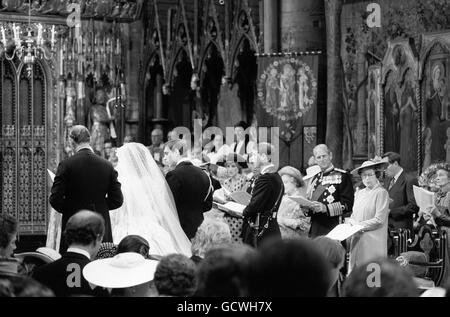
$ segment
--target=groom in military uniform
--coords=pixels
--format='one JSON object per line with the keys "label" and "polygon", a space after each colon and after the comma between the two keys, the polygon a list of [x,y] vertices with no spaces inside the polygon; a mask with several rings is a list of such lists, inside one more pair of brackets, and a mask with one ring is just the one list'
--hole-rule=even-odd
{"label": "groom in military uniform", "polygon": [[333,229],[342,222],[342,218],[351,214],[354,200],[354,193],[353,186],[350,174],[343,170],[335,168],[332,163],[332,154],[326,145],[321,144],[314,148],[314,154],[315,160],[320,167],[322,172],[314,176],[312,180],[308,195],[310,200],[314,202],[313,206],[308,210],[311,217],[311,226],[309,236],[313,238],[320,236],[326,235]]}

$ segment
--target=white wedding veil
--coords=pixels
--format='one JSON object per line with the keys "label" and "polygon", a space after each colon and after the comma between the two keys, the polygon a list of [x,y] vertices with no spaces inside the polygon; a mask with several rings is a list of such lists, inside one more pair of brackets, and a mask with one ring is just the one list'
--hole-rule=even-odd
{"label": "white wedding veil", "polygon": [[117,150],[118,162],[116,169],[118,173],[118,179],[121,183],[124,197],[124,202],[121,208],[110,212],[113,237],[113,241],[117,245],[126,235],[139,235],[145,238],[150,244],[150,254],[165,255],[176,253],[191,256],[191,244],[181,227],[173,196],[162,172],[154,160],[150,152],[144,145],[136,143],[128,143]]}

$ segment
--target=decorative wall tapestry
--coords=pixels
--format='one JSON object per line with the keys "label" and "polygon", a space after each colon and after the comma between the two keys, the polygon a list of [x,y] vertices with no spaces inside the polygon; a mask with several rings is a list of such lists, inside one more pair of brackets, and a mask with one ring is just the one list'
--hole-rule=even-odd
{"label": "decorative wall tapestry", "polygon": [[367,88],[368,94],[366,112],[367,112],[368,136],[368,157],[373,157],[382,155],[379,143],[381,131],[380,126],[381,122],[380,121],[381,91],[380,92],[381,78],[381,66],[371,66],[368,71],[368,83]]}
{"label": "decorative wall tapestry", "polygon": [[305,116],[312,108],[316,106],[317,94],[317,70],[316,63],[311,62],[317,56],[287,57],[266,57],[262,56],[259,61],[260,73],[258,80],[258,99],[261,106],[269,114],[283,121],[296,120]]}

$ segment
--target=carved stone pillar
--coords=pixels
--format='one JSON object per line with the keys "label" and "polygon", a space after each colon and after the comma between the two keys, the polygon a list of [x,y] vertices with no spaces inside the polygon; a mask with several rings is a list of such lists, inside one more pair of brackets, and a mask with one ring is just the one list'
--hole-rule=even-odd
{"label": "carved stone pillar", "polygon": [[279,18],[278,20],[279,11],[278,9],[279,5],[278,0],[264,0],[264,52],[267,53],[279,52],[279,29],[280,31],[279,24]]}
{"label": "carved stone pillar", "polygon": [[304,0],[300,1],[296,0],[283,0],[280,4],[280,9],[281,41],[282,51],[302,51],[322,49],[324,45],[323,43],[324,35],[324,6],[322,1],[312,0]]}
{"label": "carved stone pillar", "polygon": [[163,82],[163,78],[161,74],[157,74],[156,77],[156,101],[155,114],[154,114],[156,119],[162,119],[163,117],[163,95],[162,90]]}
{"label": "carved stone pillar", "polygon": [[342,150],[343,148],[343,105],[342,86],[343,82],[342,73],[342,65],[340,57],[341,43],[340,18],[342,7],[342,0],[325,0],[326,33],[327,53],[327,78],[328,84],[327,97],[327,119],[326,142],[333,154],[334,162],[337,166],[342,166],[343,156]]}

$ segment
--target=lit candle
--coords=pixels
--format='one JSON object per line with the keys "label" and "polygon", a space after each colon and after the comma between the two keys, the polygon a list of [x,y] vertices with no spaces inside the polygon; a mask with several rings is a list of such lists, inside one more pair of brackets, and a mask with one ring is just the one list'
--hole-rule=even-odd
{"label": "lit candle", "polygon": [[19,47],[21,43],[20,42],[20,38],[19,29],[20,27],[15,25],[15,22],[13,25],[14,39],[16,46]]}
{"label": "lit candle", "polygon": [[37,27],[38,28],[37,43],[40,46],[44,45],[43,44],[43,26],[40,24],[38,24]]}
{"label": "lit candle", "polygon": [[55,41],[55,25],[52,26],[51,37],[51,50],[54,51]]}
{"label": "lit candle", "polygon": [[64,57],[63,46],[61,42],[60,55],[60,75],[63,76],[63,71]]}
{"label": "lit candle", "polygon": [[5,30],[4,26],[3,25],[1,26],[2,40],[3,44],[6,49],[7,44]]}

